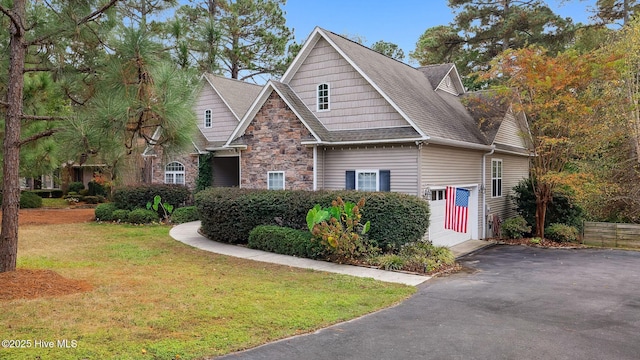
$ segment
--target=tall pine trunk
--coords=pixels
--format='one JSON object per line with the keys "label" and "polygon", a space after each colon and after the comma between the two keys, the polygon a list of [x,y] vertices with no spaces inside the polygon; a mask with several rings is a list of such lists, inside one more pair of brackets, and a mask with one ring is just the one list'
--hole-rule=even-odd
{"label": "tall pine trunk", "polygon": [[19,159],[21,122],[23,107],[23,98],[24,80],[23,76],[26,50],[24,31],[25,7],[25,0],[14,0],[12,11],[13,17],[18,24],[12,22],[10,30],[10,57],[7,98],[7,109],[5,121],[5,137],[3,143],[4,154],[3,171],[3,186],[2,223],[0,231],[0,272],[15,271],[17,258],[19,202],[20,193],[19,174]]}

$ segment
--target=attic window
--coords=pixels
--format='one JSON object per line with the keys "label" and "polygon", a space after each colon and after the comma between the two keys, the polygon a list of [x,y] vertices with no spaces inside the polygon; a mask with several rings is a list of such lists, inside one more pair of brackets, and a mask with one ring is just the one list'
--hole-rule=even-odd
{"label": "attic window", "polygon": [[211,128],[212,126],[212,112],[210,109],[206,109],[204,113],[204,127],[207,128]]}
{"label": "attic window", "polygon": [[323,84],[318,85],[317,92],[317,110],[320,111],[327,111],[330,109],[329,106],[330,99],[329,98],[329,84],[325,83],[321,83]]}

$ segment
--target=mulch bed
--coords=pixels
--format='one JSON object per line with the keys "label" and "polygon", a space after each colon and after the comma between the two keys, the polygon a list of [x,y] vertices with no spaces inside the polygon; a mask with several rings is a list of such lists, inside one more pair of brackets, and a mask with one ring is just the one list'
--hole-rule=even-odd
{"label": "mulch bed", "polygon": [[65,278],[53,271],[49,270],[39,270],[19,269],[15,271],[0,273],[0,301],[8,301],[18,299],[33,299],[48,296],[59,296],[82,292],[87,292],[93,290],[92,285],[85,281],[69,279]]}
{"label": "mulch bed", "polygon": [[531,242],[532,238],[524,238],[522,239],[494,239],[492,240],[499,244],[514,245],[520,245],[536,247],[547,248],[586,248],[586,246],[579,243],[574,243],[570,242],[562,243],[555,242],[547,239],[542,239],[538,244]]}
{"label": "mulch bed", "polygon": [[[8,301],[18,299],[33,299],[48,296],[60,296],[93,290],[92,285],[85,281],[68,279],[51,270],[18,269],[17,271],[0,273],[0,301]],[[90,222],[94,220],[94,209],[22,209],[19,214],[19,225],[39,225],[68,224]]]}

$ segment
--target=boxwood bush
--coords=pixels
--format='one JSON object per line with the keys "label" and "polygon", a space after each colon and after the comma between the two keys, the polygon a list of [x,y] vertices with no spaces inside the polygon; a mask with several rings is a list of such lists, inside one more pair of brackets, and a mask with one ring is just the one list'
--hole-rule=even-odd
{"label": "boxwood bush", "polygon": [[253,229],[249,234],[248,245],[249,248],[257,249],[281,254],[301,257],[315,259],[322,257],[325,249],[323,245],[313,239],[310,232],[286,227],[267,225],[261,225]]}
{"label": "boxwood bush", "polygon": [[42,198],[38,195],[35,193],[28,191],[27,191],[20,193],[19,206],[21,209],[34,208],[38,208],[42,207]]}
{"label": "boxwood bush", "polygon": [[200,220],[195,206],[188,206],[186,207],[182,207],[174,210],[171,216],[171,222],[178,224]]}
{"label": "boxwood bush", "polygon": [[116,209],[117,209],[114,203],[104,203],[97,206],[94,211],[96,220],[99,221],[113,221],[114,219],[113,214]]}
{"label": "boxwood bush", "polygon": [[113,221],[124,222],[128,222],[129,220],[129,215],[131,211],[124,209],[116,209],[112,214],[112,219]]}
{"label": "boxwood bush", "polygon": [[86,188],[82,182],[70,182],[68,188],[68,192],[71,192],[78,193]]}
{"label": "boxwood bush", "polygon": [[212,240],[231,243],[247,243],[251,230],[258,225],[275,225],[289,227],[300,230],[307,229],[306,214],[316,203],[324,207],[330,206],[332,200],[339,196],[346,201],[357,202],[360,198],[365,197],[365,205],[362,211],[363,217],[362,222],[371,221],[371,228],[368,234],[369,238],[385,250],[390,249],[399,249],[403,244],[421,240],[428,227],[429,221],[429,208],[427,202],[415,196],[390,192],[324,191],[290,191],[256,190],[232,188],[210,188],[196,194],[196,204],[202,225],[202,232]]}
{"label": "boxwood bush", "polygon": [[155,195],[160,195],[163,203],[169,203],[175,207],[179,207],[189,203],[191,198],[191,192],[186,186],[182,185],[158,184],[153,184],[149,185],[145,185],[125,187],[116,190],[113,195],[113,201],[119,209],[133,210],[138,208],[145,209],[148,202],[153,202]]}
{"label": "boxwood bush", "polygon": [[144,209],[135,209],[128,213],[127,222],[134,224],[146,224],[154,222],[158,222],[159,218],[156,212],[152,210]]}

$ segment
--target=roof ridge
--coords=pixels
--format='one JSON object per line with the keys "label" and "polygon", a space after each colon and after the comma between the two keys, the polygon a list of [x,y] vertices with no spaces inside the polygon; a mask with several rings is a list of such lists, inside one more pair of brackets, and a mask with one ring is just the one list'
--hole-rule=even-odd
{"label": "roof ridge", "polygon": [[404,62],[379,52],[367,46],[357,42],[342,35],[336,33],[332,31],[322,28],[319,27],[320,30],[330,33],[339,37],[343,39],[351,42],[365,48],[366,49],[374,53],[384,57],[386,58],[397,62],[412,69],[416,70],[418,69]]}
{"label": "roof ridge", "polygon": [[217,78],[224,80],[234,81],[235,82],[258,87],[263,87],[263,85],[255,84],[251,83],[241,80],[232,78],[228,78],[228,77],[215,74],[208,72],[204,72],[204,74],[212,77]]}

